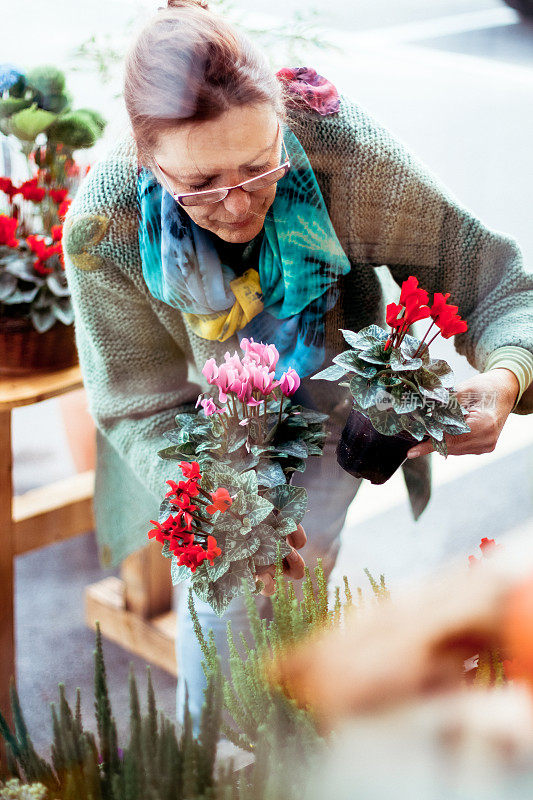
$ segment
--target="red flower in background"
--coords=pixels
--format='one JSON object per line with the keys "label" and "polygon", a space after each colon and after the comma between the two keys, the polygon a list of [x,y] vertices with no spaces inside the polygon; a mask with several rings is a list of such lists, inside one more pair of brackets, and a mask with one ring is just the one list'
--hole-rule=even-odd
{"label": "red flower in background", "polygon": [[481,558],[477,558],[471,554],[468,558],[469,563],[471,566],[482,561],[483,558],[489,558],[494,554],[495,550],[499,549],[502,545],[497,545],[494,539],[490,539],[486,537],[481,539],[479,547],[481,551]]}
{"label": "red flower in background", "polygon": [[34,178],[24,182],[20,188],[20,192],[25,199],[35,202],[41,202],[44,198],[46,194],[46,190],[43,188],[38,186],[38,178]]}
{"label": "red flower in background", "polygon": [[189,567],[193,574],[201,563],[208,558],[208,554],[200,544],[191,544],[184,551],[179,554],[178,559],[178,565]]}
{"label": "red flower in background", "polygon": [[64,188],[54,188],[47,191],[52,200],[58,205],[62,204],[66,199],[68,195],[68,189]]}
{"label": "red flower in background", "polygon": [[80,167],[72,158],[67,158],[64,165],[65,171],[68,177],[77,177],[80,173]]}
{"label": "red flower in background", "polygon": [[62,239],[63,230],[63,226],[61,225],[56,225],[52,226],[51,231],[52,238],[54,242],[60,242]]}
{"label": "red flower in background", "polygon": [[185,493],[191,497],[196,497],[199,493],[198,487],[196,481],[192,480],[182,481],[176,482],[172,480],[167,480],[166,482],[171,488],[164,497],[172,497],[181,493]]}
{"label": "red flower in background", "polygon": [[54,271],[53,268],[46,265],[46,261],[54,255],[58,255],[61,262],[63,258],[62,247],[60,242],[50,245],[47,244],[44,238],[33,235],[29,235],[26,240],[29,247],[38,257],[34,263],[34,268],[37,273],[43,276],[50,274]]}
{"label": "red flower in background", "polygon": [[20,188],[15,187],[10,178],[6,177],[0,177],[0,191],[2,191],[8,195],[10,203],[11,203],[14,196],[20,192]]}
{"label": "red flower in background", "polygon": [[14,248],[18,246],[19,240],[14,237],[18,226],[18,221],[16,218],[1,214],[0,215],[0,245],[2,245]]}
{"label": "red flower in background", "polygon": [[282,68],[276,73],[276,77],[287,86],[290,93],[300,98],[309,106],[323,116],[339,112],[340,100],[336,87],[328,80],[319,74],[313,69],[306,67],[298,67],[296,68]]}
{"label": "red flower in background", "polygon": [[72,198],[67,198],[59,205],[58,210],[58,215],[61,220],[64,219],[69,209],[72,202]]}
{"label": "red flower in background", "polygon": [[173,505],[182,510],[193,511],[197,509],[197,505],[191,504],[191,497],[186,492],[182,492],[178,491],[174,497],[174,492],[168,495],[171,497],[170,502]]}
{"label": "red flower in background", "polygon": [[158,542],[163,543],[166,541],[172,542],[174,540],[177,547],[179,538],[184,545],[191,544],[194,540],[194,534],[186,526],[178,513],[175,517],[171,515],[162,523],[153,520],[149,520],[156,526],[148,532],[148,538],[155,538]]}

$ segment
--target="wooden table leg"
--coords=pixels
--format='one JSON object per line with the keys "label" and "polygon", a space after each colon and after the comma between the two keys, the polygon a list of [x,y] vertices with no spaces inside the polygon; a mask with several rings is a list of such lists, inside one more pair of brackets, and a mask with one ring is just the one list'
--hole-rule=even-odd
{"label": "wooden table leg", "polygon": [[12,515],[12,457],[11,434],[11,410],[0,411],[0,710],[7,720],[11,719],[9,699],[9,685],[11,677],[16,675],[15,662],[14,618],[14,549]]}
{"label": "wooden table leg", "polygon": [[136,614],[145,620],[167,612],[171,609],[172,589],[170,574],[170,561],[161,555],[161,546],[153,540],[149,545],[127,557],[121,565],[121,576],[125,585],[125,595],[126,609]]}

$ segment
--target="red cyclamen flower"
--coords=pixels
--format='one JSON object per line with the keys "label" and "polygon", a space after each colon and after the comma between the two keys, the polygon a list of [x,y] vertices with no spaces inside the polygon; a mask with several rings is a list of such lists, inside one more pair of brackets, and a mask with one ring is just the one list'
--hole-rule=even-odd
{"label": "red cyclamen flower", "polygon": [[64,188],[53,188],[55,189],[50,189],[48,193],[52,200],[58,205],[59,205],[65,201],[68,195],[68,189]]}
{"label": "red cyclamen flower", "polygon": [[0,245],[3,245],[14,248],[18,246],[19,240],[15,238],[15,233],[18,226],[18,221],[16,218],[1,214],[0,215]]}
{"label": "red cyclamen flower", "polygon": [[418,306],[427,304],[429,299],[428,294],[426,291],[418,287],[418,279],[414,276],[410,276],[402,285],[400,297],[400,302],[402,305],[413,304]]}
{"label": "red cyclamen flower", "polygon": [[195,461],[191,462],[183,461],[179,462],[179,466],[184,476],[189,479],[195,481],[201,480],[201,475],[199,463]]}
{"label": "red cyclamen flower", "polygon": [[449,307],[450,311],[447,313],[442,312],[437,319],[436,323],[440,330],[443,337],[447,339],[457,334],[465,332],[468,328],[466,321],[464,320]]}
{"label": "red cyclamen flower", "polygon": [[72,198],[68,198],[61,203],[58,208],[58,217],[62,220],[64,219],[69,209],[72,202]]}
{"label": "red cyclamen flower", "polygon": [[188,496],[193,497],[197,496],[199,492],[197,484],[194,480],[181,481],[177,482],[170,480],[165,481],[171,488],[164,497],[169,497],[176,496],[181,493],[186,493]]}
{"label": "red cyclamen flower", "polygon": [[8,195],[10,202],[12,202],[13,197],[20,192],[20,188],[16,188],[9,177],[0,177],[0,191],[2,191]]}
{"label": "red cyclamen flower", "polygon": [[215,558],[221,555],[222,551],[217,545],[217,541],[214,537],[209,535],[207,538],[207,549],[206,553],[207,559],[213,567],[214,558]]}
{"label": "red cyclamen flower", "polygon": [[197,544],[192,544],[185,548],[178,556],[178,566],[186,566],[190,568],[191,572],[195,572],[198,566],[209,556],[201,545]]}
{"label": "red cyclamen flower", "polygon": [[222,487],[210,494],[213,501],[213,504],[206,507],[206,511],[210,514],[214,514],[217,510],[223,513],[232,505],[233,501],[227,489]]}
{"label": "red cyclamen flower", "polygon": [[41,202],[44,198],[46,194],[46,190],[43,188],[38,186],[38,178],[34,178],[24,182],[19,189],[24,199],[36,202]]}

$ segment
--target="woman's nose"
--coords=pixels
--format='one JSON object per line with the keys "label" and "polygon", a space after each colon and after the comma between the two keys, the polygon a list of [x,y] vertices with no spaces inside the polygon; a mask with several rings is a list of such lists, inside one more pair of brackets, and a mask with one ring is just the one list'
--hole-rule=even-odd
{"label": "woman's nose", "polygon": [[249,210],[251,205],[251,195],[240,188],[236,188],[231,190],[223,202],[226,210],[234,216],[239,218],[243,218]]}

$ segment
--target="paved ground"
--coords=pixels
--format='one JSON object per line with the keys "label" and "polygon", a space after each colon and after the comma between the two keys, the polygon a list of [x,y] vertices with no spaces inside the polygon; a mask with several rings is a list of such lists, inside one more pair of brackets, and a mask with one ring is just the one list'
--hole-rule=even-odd
{"label": "paved ground", "polygon": [[[386,0],[328,3],[318,2],[320,19],[342,52],[315,51],[299,63],[312,63],[387,125],[431,167],[462,201],[490,226],[517,237],[529,265],[533,262],[531,151],[533,67],[533,31],[515,13],[495,0],[402,0],[394,4]],[[385,573],[393,585],[424,571],[452,555],[470,554],[484,534],[501,540],[513,528],[533,525],[533,431],[530,419],[514,416],[507,424],[494,454],[435,461],[436,486],[431,504],[417,525],[411,521],[401,480],[395,477],[384,487],[364,486],[350,509],[337,574],[348,573],[355,584],[363,581],[362,568]],[[50,738],[45,705],[54,697],[58,680],[65,680],[69,692],[81,685],[87,714],[91,713],[91,681],[92,635],[83,625],[83,586],[100,577],[92,534],[21,558],[17,562],[17,628],[21,699],[40,750]],[[14,422],[15,484],[18,492],[73,472],[57,403],[49,401],[37,407],[17,411]],[[137,10],[121,0],[78,2],[74,19],[71,3],[54,0],[54,59],[66,60],[71,49],[91,35],[98,19],[98,32],[120,42],[127,22]],[[24,55],[32,64],[50,60],[49,40],[38,26],[42,16],[28,13],[28,4],[11,5],[5,29],[24,31]],[[119,724],[126,720],[127,695],[125,679],[130,656],[114,645],[107,644],[108,669]],[[80,103],[112,108],[113,88],[100,83],[88,69],[69,77]],[[155,669],[155,685],[163,707],[171,714],[174,707],[174,680]],[[267,25],[302,6],[294,0],[270,0]],[[448,347],[441,353],[452,360],[459,379],[471,373],[471,368]],[[17,62],[21,54],[17,36],[2,45],[2,58]],[[116,113],[109,128],[109,139],[119,131],[124,119]],[[159,3],[143,3],[142,14]],[[142,675],[142,665],[136,660],[137,674]]]}

